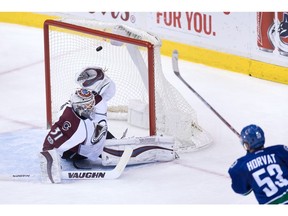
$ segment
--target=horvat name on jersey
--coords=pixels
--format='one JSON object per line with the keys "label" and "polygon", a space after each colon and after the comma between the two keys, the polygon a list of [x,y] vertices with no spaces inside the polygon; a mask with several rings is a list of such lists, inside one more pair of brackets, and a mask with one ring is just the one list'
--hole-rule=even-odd
{"label": "horvat name on jersey", "polygon": [[251,171],[261,166],[271,164],[276,163],[275,154],[270,154],[266,155],[260,156],[246,163],[248,170]]}

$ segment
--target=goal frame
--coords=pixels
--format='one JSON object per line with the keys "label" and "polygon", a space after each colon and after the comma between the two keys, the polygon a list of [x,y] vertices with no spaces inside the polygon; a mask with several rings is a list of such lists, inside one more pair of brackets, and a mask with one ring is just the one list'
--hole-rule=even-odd
{"label": "goal frame", "polygon": [[155,71],[154,62],[154,45],[148,41],[140,40],[119,35],[108,32],[104,32],[99,30],[87,28],[85,27],[59,21],[55,20],[49,20],[51,19],[45,21],[43,26],[44,36],[44,53],[45,75],[46,102],[46,114],[47,128],[52,128],[52,107],[51,90],[50,67],[50,48],[49,27],[57,27],[65,29],[79,32],[95,36],[99,36],[104,38],[109,39],[115,40],[147,48],[148,60],[148,83],[149,89],[148,87],[149,113],[149,128],[150,136],[156,135],[156,119],[155,102],[155,98],[154,69]]}

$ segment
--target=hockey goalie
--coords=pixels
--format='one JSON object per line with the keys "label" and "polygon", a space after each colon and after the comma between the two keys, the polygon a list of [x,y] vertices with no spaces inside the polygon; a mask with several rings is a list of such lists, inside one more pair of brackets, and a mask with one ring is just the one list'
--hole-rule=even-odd
{"label": "hockey goalie", "polygon": [[43,143],[42,152],[40,152],[40,164],[42,181],[47,182],[57,183],[61,182],[61,159],[71,161],[77,169],[76,162],[79,161],[88,160],[95,161],[100,159],[103,166],[112,166],[117,165],[126,147],[128,146],[133,149],[128,165],[146,163],[171,161],[176,158],[176,154],[174,150],[174,138],[158,136],[137,137],[117,139],[109,132],[107,122],[107,101],[112,98],[115,93],[115,83],[105,74],[103,69],[99,67],[90,67],[82,70],[76,77],[76,82],[81,86],[72,93],[70,99],[61,108],[61,113],[58,119],[52,126],[45,138]]}

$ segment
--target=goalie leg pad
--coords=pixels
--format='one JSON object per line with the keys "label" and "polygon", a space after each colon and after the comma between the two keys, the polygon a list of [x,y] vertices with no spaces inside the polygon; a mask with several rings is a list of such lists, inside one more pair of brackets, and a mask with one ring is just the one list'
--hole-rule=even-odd
{"label": "goalie leg pad", "polygon": [[[175,142],[173,138],[166,137],[150,136],[151,137],[131,138],[127,138],[119,140],[116,139],[107,141],[104,149],[102,153],[102,166],[113,166],[117,164],[121,156],[123,151],[127,145],[134,150],[128,164],[128,165],[141,164],[157,162],[166,162],[174,160],[178,156],[174,150],[174,144]],[[116,144],[118,141],[118,145]]]}
{"label": "goalie leg pad", "polygon": [[61,172],[60,157],[56,151],[56,149],[52,149],[52,150],[40,152],[39,156],[40,162],[41,175],[41,179],[43,183],[60,183],[61,181]]}

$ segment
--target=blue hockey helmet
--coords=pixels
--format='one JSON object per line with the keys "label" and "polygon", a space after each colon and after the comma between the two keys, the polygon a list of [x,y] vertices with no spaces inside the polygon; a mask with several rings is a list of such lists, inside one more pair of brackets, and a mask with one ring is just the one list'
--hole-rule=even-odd
{"label": "blue hockey helmet", "polygon": [[248,144],[250,149],[256,149],[261,147],[264,146],[265,140],[264,132],[263,131],[259,126],[252,124],[243,128],[241,132],[241,138],[242,144],[246,143]]}

